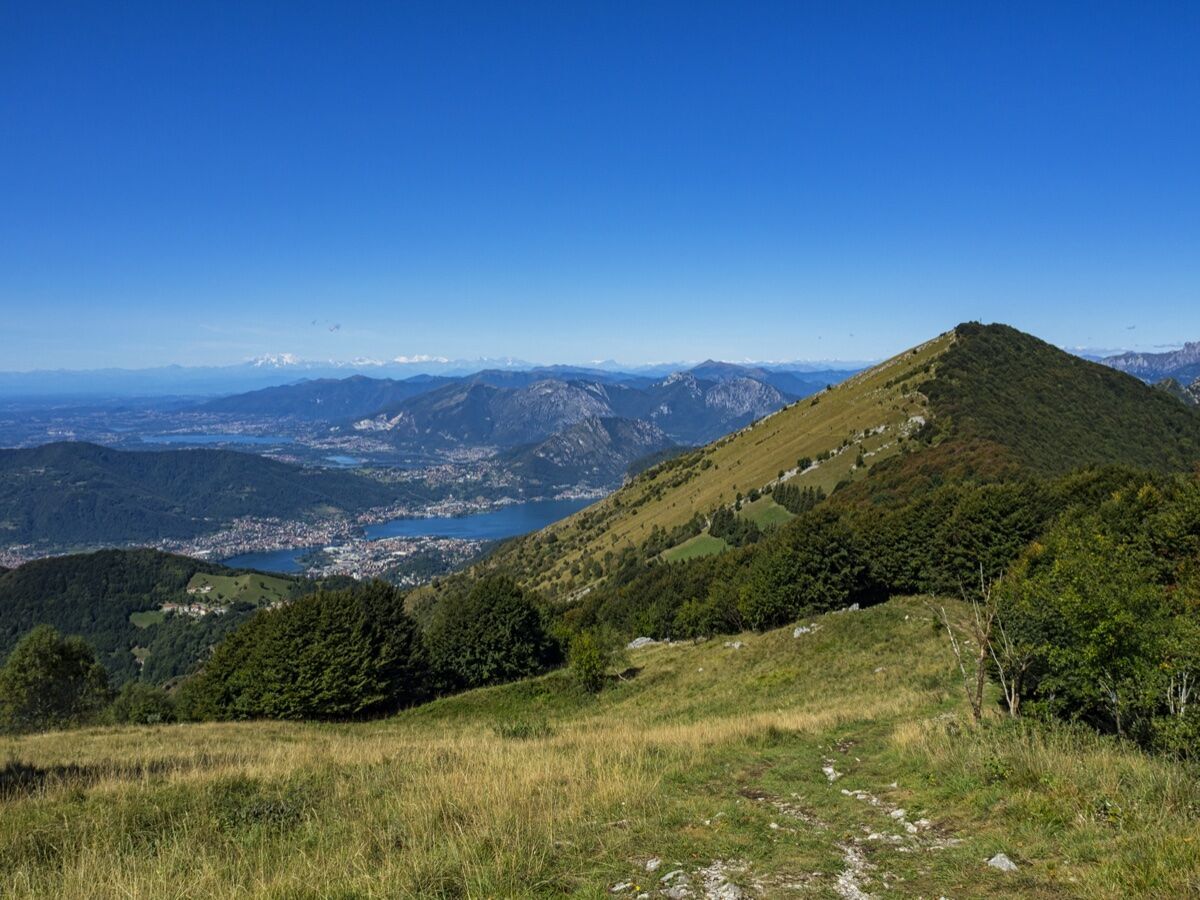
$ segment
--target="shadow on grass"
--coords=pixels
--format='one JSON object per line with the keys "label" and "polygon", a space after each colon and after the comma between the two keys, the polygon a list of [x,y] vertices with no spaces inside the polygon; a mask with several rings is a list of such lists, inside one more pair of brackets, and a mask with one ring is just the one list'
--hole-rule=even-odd
{"label": "shadow on grass", "polygon": [[214,768],[230,761],[219,755],[203,754],[191,759],[162,759],[139,762],[127,762],[113,761],[100,764],[58,764],[47,766],[39,766],[11,759],[0,769],[0,802],[31,795],[46,789],[67,786],[83,787],[105,779],[136,780],[170,773]]}

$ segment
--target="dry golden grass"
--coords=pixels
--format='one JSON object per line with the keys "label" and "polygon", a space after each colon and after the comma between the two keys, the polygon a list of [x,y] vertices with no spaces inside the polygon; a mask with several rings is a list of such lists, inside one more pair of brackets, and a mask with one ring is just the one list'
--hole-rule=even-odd
{"label": "dry golden grass", "polygon": [[[650,855],[686,872],[698,890],[700,869],[724,859],[746,862],[736,878],[770,896],[831,896],[844,865],[842,845],[890,824],[885,814],[840,792],[844,784],[926,815],[962,844],[905,853],[863,842],[870,889],[879,896],[1185,896],[1196,884],[1197,794],[1191,771],[1085,735],[992,723],[982,729],[965,728],[948,658],[918,601],[895,601],[861,613],[821,617],[816,633],[794,640],[789,630],[745,637],[739,651],[714,642],[653,647],[632,656],[640,671],[593,699],[576,693],[563,674],[446,699],[382,722],[342,725],[247,723],[100,729],[32,736],[0,743],[0,765],[11,759],[0,788],[0,897],[603,897],[614,883],[631,880],[658,887],[642,866]],[[988,871],[982,861],[1001,848],[1022,865],[1016,877]],[[833,785],[820,770],[829,758],[843,777]]]}

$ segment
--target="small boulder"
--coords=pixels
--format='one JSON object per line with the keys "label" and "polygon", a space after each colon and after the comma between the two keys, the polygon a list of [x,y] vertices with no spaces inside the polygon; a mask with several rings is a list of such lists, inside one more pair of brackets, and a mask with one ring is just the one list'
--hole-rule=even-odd
{"label": "small boulder", "polygon": [[654,872],[658,870],[662,864],[662,860],[658,857],[654,857],[645,862],[645,870],[648,872]]}
{"label": "small boulder", "polygon": [[793,637],[798,638],[805,634],[808,634],[812,632],[812,627],[801,625],[795,628],[793,632]]}
{"label": "small boulder", "polygon": [[744,646],[743,642],[739,641],[728,641],[723,644],[727,648],[738,650]]}
{"label": "small boulder", "polygon": [[635,639],[627,644],[627,649],[634,650],[659,643],[654,638],[643,636]]}
{"label": "small boulder", "polygon": [[1013,872],[1017,871],[1017,866],[1005,853],[998,853],[986,862],[988,866],[1004,872]]}

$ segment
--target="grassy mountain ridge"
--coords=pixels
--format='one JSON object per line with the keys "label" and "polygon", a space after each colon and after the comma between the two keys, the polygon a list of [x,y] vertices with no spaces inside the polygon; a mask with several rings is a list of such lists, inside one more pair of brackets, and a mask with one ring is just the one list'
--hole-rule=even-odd
{"label": "grassy mountain ridge", "polygon": [[316,512],[351,511],[386,505],[398,499],[395,489],[352,473],[310,469],[235,451],[209,449],[150,451],[120,451],[80,442],[65,442],[18,450],[0,450],[0,539],[7,543],[42,542],[62,545],[153,540],[164,537],[187,537],[213,530],[237,516],[297,517]]}
{"label": "grassy mountain ridge", "polygon": [[[931,376],[935,362],[955,337],[948,332],[818,394],[798,401],[710,445],[672,458],[645,471],[609,497],[535,535],[509,542],[487,564],[519,573],[532,585],[559,595],[578,586],[570,568],[577,565],[586,571],[590,565],[619,554],[623,548],[640,545],[658,530],[669,531],[683,526],[696,515],[735,502],[737,495],[768,484],[784,474],[792,484],[832,491],[841,481],[863,478],[868,468],[856,464],[859,449],[872,464],[899,454],[928,418],[927,402],[918,387]],[[796,468],[805,457],[815,463],[801,474]]]}
{"label": "grassy mountain ridge", "polygon": [[517,572],[527,583],[562,598],[587,585],[601,572],[609,571],[624,550],[677,533],[682,541],[696,533],[687,523],[781,479],[800,488],[821,488],[838,503],[883,501],[951,481],[987,481],[1027,475],[1056,475],[1084,465],[1122,464],[1163,471],[1190,469],[1200,458],[1200,414],[1128,375],[1076,357],[1008,326],[967,323],[805,400],[801,400],[725,438],[649,469],[610,497],[541,532],[509,543],[485,564]]}

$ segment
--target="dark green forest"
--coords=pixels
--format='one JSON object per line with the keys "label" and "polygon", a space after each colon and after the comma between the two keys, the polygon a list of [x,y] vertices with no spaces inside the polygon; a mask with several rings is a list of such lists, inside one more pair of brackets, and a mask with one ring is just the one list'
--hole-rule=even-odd
{"label": "dark green forest", "polygon": [[[0,659],[10,652],[22,635],[40,623],[51,625],[63,633],[85,636],[116,685],[139,677],[151,683],[161,683],[190,671],[222,638],[255,611],[253,604],[235,602],[225,614],[196,618],[169,614],[161,623],[139,628],[129,620],[132,613],[157,609],[165,602],[186,600],[185,588],[195,573],[235,575],[235,570],[189,557],[140,548],[136,550],[110,550],[36,560],[0,575]],[[295,597],[316,589],[316,584],[305,579],[293,578]],[[131,651],[135,646],[149,650],[144,668],[139,668]]]}

